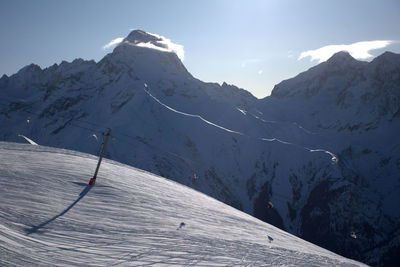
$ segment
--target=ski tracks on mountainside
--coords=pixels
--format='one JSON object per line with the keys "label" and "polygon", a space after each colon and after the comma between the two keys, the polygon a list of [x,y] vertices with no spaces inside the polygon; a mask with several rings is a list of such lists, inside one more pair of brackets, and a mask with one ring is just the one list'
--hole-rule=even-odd
{"label": "ski tracks on mountainside", "polygon": [[[249,138],[253,138],[259,140],[270,142],[277,142],[286,145],[290,145],[307,151],[313,153],[319,152],[327,154],[331,156],[331,160],[334,164],[338,162],[338,157],[333,153],[327,150],[318,148],[314,149],[306,147],[293,143],[281,140],[277,138],[255,138],[240,132],[233,130],[229,129],[204,119],[202,116],[194,114],[186,113],[175,109],[167,105],[150,93],[148,86],[145,83],[145,87],[144,91],[154,100],[159,104],[165,108],[175,113],[185,116],[199,119],[209,125],[225,131],[230,133],[248,137]],[[305,129],[296,123],[292,123],[301,129],[311,134],[315,134]],[[265,122],[264,120],[255,116],[257,118]],[[243,113],[243,111],[239,110],[240,111]]]}

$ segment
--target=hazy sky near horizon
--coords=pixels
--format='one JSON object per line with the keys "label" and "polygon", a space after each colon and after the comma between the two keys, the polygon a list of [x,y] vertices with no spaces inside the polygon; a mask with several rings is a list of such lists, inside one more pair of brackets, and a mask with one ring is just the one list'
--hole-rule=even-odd
{"label": "hazy sky near horizon", "polygon": [[260,98],[269,95],[274,85],[285,79],[290,78],[324,60],[336,50],[347,50],[354,56],[362,60],[371,60],[385,51],[400,53],[400,0],[303,0],[203,0],[199,1],[171,0],[134,0],[130,1],[76,0],[62,1],[40,0],[32,1],[10,0],[0,0],[0,74],[12,75],[27,64],[34,63],[44,68],[63,60],[70,61],[76,58],[98,61],[108,53],[112,52],[112,46],[104,50],[105,45],[117,38],[126,37],[132,29],[139,29],[164,36],[173,42],[183,46],[184,54],[183,63],[193,76],[207,82],[226,82],[245,89]]}

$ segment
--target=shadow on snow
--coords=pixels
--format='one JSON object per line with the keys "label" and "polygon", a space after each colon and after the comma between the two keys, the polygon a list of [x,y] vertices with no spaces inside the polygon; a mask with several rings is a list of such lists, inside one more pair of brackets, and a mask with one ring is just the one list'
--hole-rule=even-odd
{"label": "shadow on snow", "polygon": [[28,235],[38,232],[38,230],[39,230],[44,227],[48,224],[52,222],[65,214],[81,200],[87,193],[91,190],[92,186],[86,185],[86,186],[81,192],[79,195],[79,196],[73,203],[60,213],[48,220],[36,226],[31,227],[31,228],[26,230],[27,234]]}

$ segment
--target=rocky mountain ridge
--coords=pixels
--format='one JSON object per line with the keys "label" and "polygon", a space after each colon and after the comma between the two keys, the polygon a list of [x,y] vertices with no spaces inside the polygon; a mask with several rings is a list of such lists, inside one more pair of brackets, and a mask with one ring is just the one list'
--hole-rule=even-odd
{"label": "rocky mountain ridge", "polygon": [[[302,99],[307,99],[308,107],[303,111],[307,113],[308,117],[320,119],[311,123],[310,127],[316,126],[320,128],[334,128],[340,131],[345,129],[352,131],[359,129],[366,130],[377,126],[381,120],[391,120],[400,115],[400,62],[400,56],[393,53],[387,52],[377,57],[371,63],[354,60],[347,52],[339,52],[327,61],[316,66],[307,71],[300,74],[294,78],[282,82],[275,87],[271,95],[271,102],[273,98],[292,100],[291,106],[302,104]],[[330,117],[325,114],[320,114],[329,108]],[[325,110],[320,106],[325,105]],[[296,116],[292,113],[288,116]],[[298,121],[302,119],[298,116]]]}

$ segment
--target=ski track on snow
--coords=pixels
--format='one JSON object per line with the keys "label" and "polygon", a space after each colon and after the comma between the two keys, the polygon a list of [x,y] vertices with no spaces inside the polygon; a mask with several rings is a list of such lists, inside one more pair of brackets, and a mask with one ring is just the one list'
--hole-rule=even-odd
{"label": "ski track on snow", "polygon": [[179,111],[167,105],[162,102],[157,98],[150,93],[149,91],[145,90],[144,91],[157,102],[169,110],[182,115],[189,117],[197,118],[210,125],[228,132],[230,133],[234,133],[239,135],[243,135],[242,133],[232,130],[226,128],[211,122],[205,119],[201,116],[199,115],[191,114]]}
{"label": "ski track on snow", "polygon": [[[93,173],[97,162],[95,157],[82,153],[26,144],[8,143],[0,142],[0,266],[141,266],[271,266],[365,266],[360,263],[345,258],[300,239],[196,191],[161,177],[106,159],[102,162],[96,185],[87,190],[85,185]],[[269,242],[267,236],[273,237],[273,242]],[[179,228],[183,221],[185,226]]]}
{"label": "ski track on snow", "polygon": [[[302,126],[295,122],[284,122],[272,121],[268,120],[268,121],[254,114],[250,113],[249,113],[250,115],[259,120],[267,124],[282,124],[286,123],[295,125],[295,126],[303,131],[308,134],[313,135],[317,135],[317,133],[312,132],[306,129]],[[244,114],[247,114],[243,112],[241,112]]]}
{"label": "ski track on snow", "polygon": [[[250,138],[253,138],[249,136],[240,132],[229,129],[216,124],[205,119],[199,115],[192,114],[179,111],[165,104],[160,100],[149,92],[147,85],[145,83],[145,87],[144,91],[153,99],[162,106],[169,110],[178,114],[183,115],[188,117],[197,118],[210,125],[228,132],[236,134]],[[331,160],[334,164],[338,162],[338,157],[333,153],[327,150],[321,149],[313,149],[305,147],[289,142],[285,141],[275,138],[257,138],[255,139],[264,141],[273,142],[277,142],[282,144],[296,146],[294,147],[300,148],[312,153],[319,152],[321,152],[327,154],[331,156]],[[304,131],[308,131],[302,127],[295,123],[297,127],[301,127]],[[264,120],[260,118],[263,122]]]}

